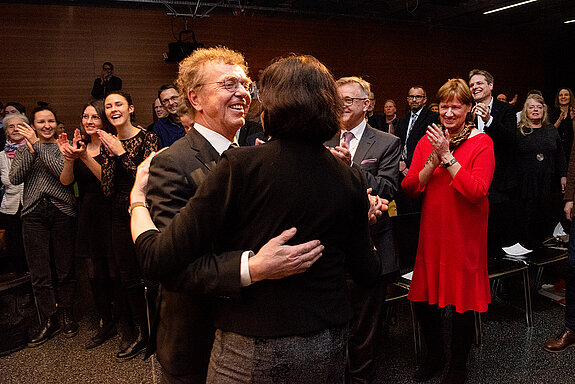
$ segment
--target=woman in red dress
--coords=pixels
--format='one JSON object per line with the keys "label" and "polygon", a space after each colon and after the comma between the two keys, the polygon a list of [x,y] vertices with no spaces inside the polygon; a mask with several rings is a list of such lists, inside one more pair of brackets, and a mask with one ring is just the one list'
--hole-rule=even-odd
{"label": "woman in red dress", "polygon": [[474,334],[474,312],[486,312],[490,299],[490,295],[487,260],[488,193],[495,165],[492,140],[468,121],[473,101],[472,95],[466,83],[461,79],[451,79],[438,90],[441,125],[432,125],[416,147],[411,167],[401,186],[409,196],[423,196],[420,236],[413,277],[408,298],[413,301],[425,340],[428,352],[424,362],[414,375],[414,380],[419,382],[429,380],[442,370],[446,362],[442,339],[440,307],[454,305],[450,367],[443,383],[464,383],[467,375],[466,365]]}

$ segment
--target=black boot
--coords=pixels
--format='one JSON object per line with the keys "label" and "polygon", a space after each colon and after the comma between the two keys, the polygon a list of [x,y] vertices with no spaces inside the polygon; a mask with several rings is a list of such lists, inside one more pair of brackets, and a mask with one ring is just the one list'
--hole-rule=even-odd
{"label": "black boot", "polygon": [[136,336],[133,342],[123,349],[116,354],[116,358],[120,360],[127,360],[135,357],[143,351],[145,350],[148,340],[149,336],[147,327],[141,324],[137,324],[135,327]]}
{"label": "black boot", "polygon": [[70,307],[62,310],[62,327],[63,335],[68,338],[72,338],[78,334],[78,324],[74,320],[73,315],[73,311]]}
{"label": "black boot", "polygon": [[28,343],[28,347],[34,347],[38,346],[42,344],[56,335],[61,331],[60,324],[58,320],[58,316],[56,313],[49,317],[44,320],[40,330],[35,334],[31,337]]}
{"label": "black boot", "polygon": [[109,339],[113,337],[117,334],[117,330],[113,321],[108,323],[103,323],[103,326],[99,328],[97,334],[90,339],[85,346],[86,349],[91,349],[97,347],[101,345]]}
{"label": "black boot", "polygon": [[414,306],[427,349],[427,355],[420,367],[416,371],[413,376],[414,381],[419,382],[429,381],[442,371],[445,365],[445,356],[443,344],[443,339],[441,331],[441,314],[438,308],[430,305],[425,302],[415,302]]}
{"label": "black boot", "polygon": [[450,366],[447,374],[442,382],[444,384],[465,384],[467,376],[467,362],[473,340],[475,324],[475,313],[472,311],[467,311],[463,313],[457,313],[454,309],[452,316],[452,332],[451,355]]}

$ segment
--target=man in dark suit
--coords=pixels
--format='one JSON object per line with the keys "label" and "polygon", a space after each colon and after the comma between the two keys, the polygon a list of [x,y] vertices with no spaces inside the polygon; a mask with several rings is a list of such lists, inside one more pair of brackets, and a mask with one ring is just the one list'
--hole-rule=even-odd
{"label": "man in dark suit", "polygon": [[[204,383],[215,330],[212,323],[211,312],[212,299],[206,295],[222,297],[238,297],[241,287],[266,278],[281,278],[304,271],[318,258],[321,248],[316,241],[294,246],[284,245],[296,232],[286,231],[279,236],[271,240],[254,255],[250,250],[242,250],[215,255],[207,255],[194,262],[176,276],[161,280],[157,313],[150,338],[151,342],[148,353],[157,348],[156,354],[163,370],[162,383]],[[223,48],[213,48],[206,50],[198,50],[181,64],[178,82],[181,97],[189,107],[188,113],[195,119],[194,127],[183,137],[166,150],[158,154],[151,162],[147,198],[152,218],[160,230],[168,226],[174,216],[183,207],[218,161],[222,152],[228,149],[238,129],[242,126],[251,100],[249,95],[250,83],[245,74],[247,70],[242,54]],[[157,278],[158,266],[147,260],[140,260],[145,274],[151,278]],[[207,79],[216,79],[203,84],[198,82]]]}
{"label": "man in dark suit", "polygon": [[91,93],[92,97],[95,99],[103,100],[110,92],[122,89],[122,80],[118,77],[114,76],[113,73],[114,68],[113,64],[109,62],[103,63],[101,75],[100,77],[94,80],[93,87]]}
{"label": "man in dark suit", "polygon": [[[376,130],[367,124],[366,116],[369,106],[370,84],[359,77],[348,77],[337,80],[338,92],[344,104],[343,127],[342,133],[325,144],[345,151],[346,147],[350,154],[347,159],[351,166],[359,168],[367,181],[367,186],[373,189],[373,193],[391,202],[398,188],[398,165],[400,153],[400,141],[396,136]],[[392,222],[385,212],[383,218],[370,227],[371,237],[382,266],[382,272],[378,282],[374,288],[369,289],[361,288],[349,280],[354,316],[348,347],[349,380],[354,383],[373,383],[375,372],[374,363],[378,332],[384,321],[384,305],[387,283],[399,268],[393,240]]]}
{"label": "man in dark suit", "polygon": [[[401,158],[399,164],[399,180],[400,184],[408,171],[412,160],[415,148],[420,139],[426,134],[427,127],[433,123],[439,123],[438,114],[431,111],[425,107],[427,101],[426,92],[421,86],[414,86],[409,89],[407,98],[407,102],[409,106],[409,112],[397,120],[396,129],[395,134],[401,139]],[[404,195],[401,189],[397,196],[396,201],[398,214],[414,213],[420,211],[420,203],[419,199],[412,199]]]}
{"label": "man in dark suit", "polygon": [[514,226],[510,219],[516,215],[512,202],[517,195],[517,190],[519,183],[516,161],[516,151],[518,130],[515,113],[512,106],[508,104],[495,99],[492,95],[494,78],[490,73],[484,70],[473,69],[469,74],[469,84],[475,103],[472,110],[477,128],[490,136],[493,141],[495,160],[495,169],[491,186],[489,193],[490,209],[488,233],[488,246],[490,250],[497,251],[503,246],[511,245],[517,241],[512,230]]}

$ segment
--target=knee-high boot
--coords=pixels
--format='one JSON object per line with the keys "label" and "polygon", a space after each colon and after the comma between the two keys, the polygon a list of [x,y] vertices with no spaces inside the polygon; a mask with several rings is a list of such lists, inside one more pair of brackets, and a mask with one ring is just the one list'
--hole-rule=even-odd
{"label": "knee-high boot", "polygon": [[445,364],[445,356],[441,326],[441,314],[439,309],[435,305],[430,305],[426,302],[414,302],[414,306],[415,310],[427,348],[427,354],[422,364],[413,376],[414,380],[418,382],[428,381],[437,375],[443,368]]}
{"label": "knee-high boot", "polygon": [[126,360],[134,357],[144,350],[147,344],[149,336],[147,321],[146,305],[144,293],[144,288],[143,284],[139,284],[126,289],[128,303],[134,324],[134,340],[128,346],[117,353],[116,357],[121,360]]}
{"label": "knee-high boot", "polygon": [[467,376],[467,362],[473,341],[475,322],[474,311],[467,311],[463,313],[458,313],[454,311],[452,316],[452,331],[450,367],[443,383],[448,384],[461,384],[465,383]]}
{"label": "knee-high boot", "polygon": [[99,316],[102,321],[102,325],[98,328],[98,332],[90,339],[86,345],[86,349],[91,349],[101,345],[102,344],[117,333],[112,310],[113,293],[114,291],[113,280],[106,278],[95,278],[90,280],[94,300]]}

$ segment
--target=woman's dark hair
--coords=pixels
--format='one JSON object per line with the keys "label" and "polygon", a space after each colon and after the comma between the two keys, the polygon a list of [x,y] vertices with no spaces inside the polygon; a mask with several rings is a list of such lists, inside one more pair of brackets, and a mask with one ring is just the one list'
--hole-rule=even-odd
{"label": "woman's dark hair", "polygon": [[53,108],[49,106],[39,106],[33,109],[30,121],[31,121],[33,126],[35,119],[35,115],[39,112],[46,110],[51,112],[54,116],[56,121],[58,121],[57,115]]}
{"label": "woman's dark hair", "polygon": [[[119,95],[126,99],[127,102],[129,106],[133,106],[133,103],[131,95],[127,92],[122,90],[116,90],[108,93],[105,98],[104,101],[105,103],[105,99],[109,96],[114,94]],[[135,121],[135,111],[131,113],[131,117],[130,120],[133,124]],[[105,109],[105,104],[104,106],[104,111]],[[104,116],[106,116],[105,114],[104,112]]]}
{"label": "woman's dark hair", "polygon": [[15,108],[20,114],[25,115],[26,113],[26,108],[21,104],[17,102],[7,102],[5,106],[6,107],[11,106]]}
{"label": "woman's dark hair", "polygon": [[340,130],[340,121],[343,107],[338,94],[335,80],[328,70],[322,63],[312,56],[306,55],[294,55],[278,60],[267,68],[260,77],[260,97],[264,118],[264,131],[273,138],[301,138],[305,140],[322,143],[332,138]]}
{"label": "woman's dark hair", "polygon": [[[82,115],[87,107],[91,106],[95,109],[102,122],[103,126],[102,129],[106,132],[116,134],[116,130],[114,126],[110,123],[106,116],[103,101],[101,100],[93,99],[83,106],[82,111]],[[86,134],[84,127],[81,124],[80,130],[83,137],[86,142],[90,142],[90,136]]]}

